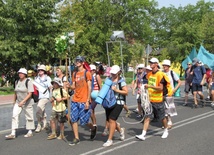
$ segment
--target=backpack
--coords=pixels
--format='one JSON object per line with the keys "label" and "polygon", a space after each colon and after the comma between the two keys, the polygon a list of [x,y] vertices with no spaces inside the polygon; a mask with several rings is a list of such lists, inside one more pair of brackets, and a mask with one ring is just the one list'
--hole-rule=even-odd
{"label": "backpack", "polygon": [[[34,92],[32,93],[32,97],[35,103],[39,101],[39,93],[36,86],[33,84]],[[25,83],[26,88],[28,89],[28,83],[30,80],[31,79],[27,79]],[[18,80],[16,80],[15,85],[18,83]]]}
{"label": "backpack", "polygon": [[[125,96],[123,99],[120,99],[120,93],[116,99],[114,92],[111,88],[111,86],[110,86],[108,91],[106,95],[103,100],[102,104],[103,108],[107,109],[111,109],[115,107],[117,102],[117,99],[122,100],[126,101],[125,100]],[[120,90],[122,89],[121,86],[121,82],[125,80],[121,79],[118,81],[119,88]]]}
{"label": "backpack", "polygon": [[168,77],[165,73],[162,72],[164,80],[163,87],[163,96],[172,96],[173,95],[173,91],[171,86],[170,81]]}
{"label": "backpack", "polygon": [[[60,89],[60,93],[61,97],[65,96],[63,94],[63,90],[61,86]],[[67,100],[68,99],[64,100],[63,100],[65,104],[66,108],[67,108],[68,103]]]}
{"label": "backpack", "polygon": [[[92,75],[91,87],[91,91],[93,91],[94,87],[94,79]],[[85,70],[84,75],[84,77],[87,83],[87,79],[86,74],[88,70]],[[76,80],[76,74],[77,72],[74,73],[74,77]],[[95,75],[95,77],[97,81],[97,77]],[[100,88],[99,84],[98,85]]]}

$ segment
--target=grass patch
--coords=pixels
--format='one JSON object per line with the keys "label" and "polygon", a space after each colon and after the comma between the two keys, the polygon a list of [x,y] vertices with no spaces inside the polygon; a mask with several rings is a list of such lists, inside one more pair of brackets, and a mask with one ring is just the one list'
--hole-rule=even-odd
{"label": "grass patch", "polygon": [[0,95],[7,95],[14,94],[14,88],[12,87],[0,87]]}

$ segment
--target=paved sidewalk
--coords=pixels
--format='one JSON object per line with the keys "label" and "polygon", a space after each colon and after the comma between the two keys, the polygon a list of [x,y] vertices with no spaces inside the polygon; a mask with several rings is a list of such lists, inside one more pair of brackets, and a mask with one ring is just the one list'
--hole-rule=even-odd
{"label": "paved sidewalk", "polygon": [[10,94],[12,95],[0,95],[0,105],[11,104],[14,102],[14,94]]}

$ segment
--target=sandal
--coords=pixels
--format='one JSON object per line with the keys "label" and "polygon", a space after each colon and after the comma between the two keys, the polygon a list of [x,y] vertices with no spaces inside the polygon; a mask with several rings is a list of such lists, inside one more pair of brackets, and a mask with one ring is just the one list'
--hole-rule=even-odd
{"label": "sandal", "polygon": [[15,135],[9,134],[10,135],[6,135],[5,138],[9,140],[10,139],[15,139],[17,137]]}
{"label": "sandal", "polygon": [[33,136],[33,134],[31,133],[27,133],[27,134],[23,136],[26,138],[28,138]]}

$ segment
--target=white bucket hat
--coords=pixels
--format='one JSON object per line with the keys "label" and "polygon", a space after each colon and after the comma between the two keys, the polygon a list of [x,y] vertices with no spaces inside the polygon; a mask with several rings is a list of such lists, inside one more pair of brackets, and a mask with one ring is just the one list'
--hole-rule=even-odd
{"label": "white bucket hat", "polygon": [[140,64],[136,67],[138,68],[136,69],[143,68],[146,66],[144,64]]}
{"label": "white bucket hat", "polygon": [[40,65],[37,70],[41,70],[46,71],[46,66],[44,65]]}
{"label": "white bucket hat", "polygon": [[60,86],[62,86],[62,82],[61,79],[57,78],[54,78],[53,81],[51,81],[52,86],[54,82],[55,83],[56,83]]}
{"label": "white bucket hat", "polygon": [[19,73],[21,73],[27,75],[27,70],[24,68],[20,68],[18,72]]}
{"label": "white bucket hat", "polygon": [[120,71],[120,67],[117,65],[113,65],[111,68],[110,73],[112,74],[116,74]]}
{"label": "white bucket hat", "polygon": [[171,66],[171,61],[169,60],[163,60],[162,65]]}

